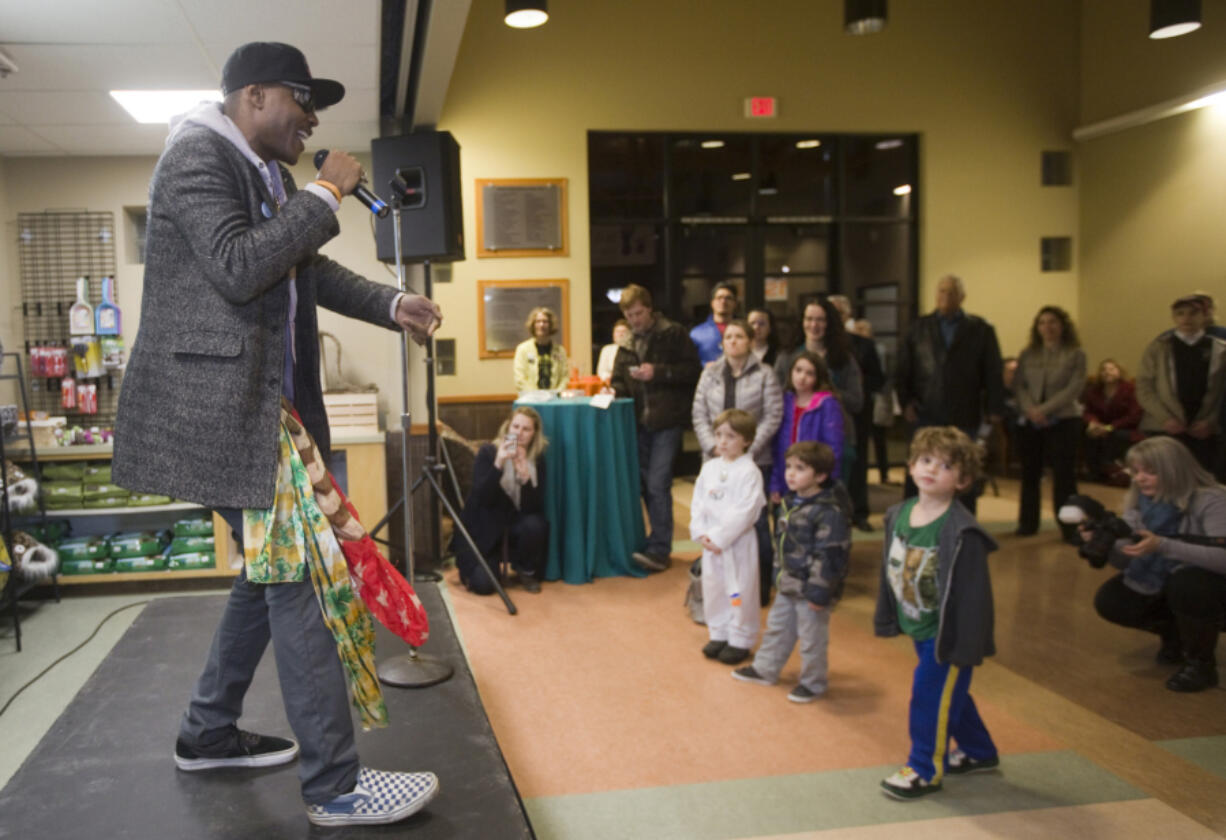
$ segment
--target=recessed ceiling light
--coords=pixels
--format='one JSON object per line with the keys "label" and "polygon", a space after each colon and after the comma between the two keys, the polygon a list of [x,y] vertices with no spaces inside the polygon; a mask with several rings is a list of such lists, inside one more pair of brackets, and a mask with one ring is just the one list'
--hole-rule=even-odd
{"label": "recessed ceiling light", "polygon": [[725,141],[721,140],[706,140],[701,142],[701,147],[705,149],[714,149],[723,148],[725,145]]}
{"label": "recessed ceiling light", "polygon": [[731,176],[732,180],[737,181],[743,181],[751,179],[751,173],[741,172],[739,173],[735,173]]}
{"label": "recessed ceiling light", "polygon": [[904,184],[894,188],[893,193],[897,196],[905,196],[911,194],[912,188],[910,184]]}
{"label": "recessed ceiling light", "polygon": [[875,144],[875,148],[878,150],[887,150],[903,147],[903,141],[900,139],[889,139],[880,141]]}
{"label": "recessed ceiling light", "polygon": [[535,2],[525,2],[525,0],[509,0],[506,4],[504,21],[509,27],[522,29],[538,27],[547,22],[548,18],[546,3],[539,0]]}
{"label": "recessed ceiling light", "polygon": [[111,90],[110,94],[139,124],[167,124],[171,117],[184,113],[203,101],[221,101],[223,95],[217,90]]}
{"label": "recessed ceiling light", "polygon": [[821,141],[817,139],[807,139],[803,140],[797,141],[795,145],[797,149],[807,149],[816,148],[821,145]]}

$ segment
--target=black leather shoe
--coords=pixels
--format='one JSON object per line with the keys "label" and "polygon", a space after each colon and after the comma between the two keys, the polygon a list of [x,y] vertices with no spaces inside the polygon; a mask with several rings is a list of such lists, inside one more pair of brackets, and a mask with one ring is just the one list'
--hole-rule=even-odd
{"label": "black leather shoe", "polygon": [[520,573],[520,583],[525,592],[536,594],[541,592],[541,585],[538,579],[533,574]]}
{"label": "black leather shoe", "polygon": [[1166,681],[1166,687],[1170,690],[1182,693],[1192,693],[1218,686],[1219,680],[1215,662],[1211,660],[1198,660],[1185,656],[1185,663],[1183,667]]}
{"label": "black leather shoe", "polygon": [[721,653],[727,646],[727,641],[711,640],[702,648],[702,652],[705,657],[711,659],[717,659]]}

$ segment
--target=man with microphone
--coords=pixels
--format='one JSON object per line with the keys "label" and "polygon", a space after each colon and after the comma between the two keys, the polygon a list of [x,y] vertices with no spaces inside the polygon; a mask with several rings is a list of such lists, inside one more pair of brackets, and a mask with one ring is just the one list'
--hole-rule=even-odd
{"label": "man with microphone", "polygon": [[[283,164],[296,164],[318,122],[317,113],[345,95],[340,82],[312,77],[302,52],[286,44],[260,42],[240,46],[228,59],[222,72],[223,103],[204,103],[171,124],[170,136],[151,180],[141,320],[118,404],[113,468],[116,482],[131,489],[168,495],[216,509],[242,541],[244,509],[267,510],[273,506],[277,483],[282,396],[292,403],[326,460],[331,441],[318,376],[317,305],[425,340],[441,322],[441,310],[428,299],[366,280],[317,252],[340,231],[335,211],[362,179],[361,165],[348,154],[333,151],[321,163],[317,180],[298,191]],[[322,825],[375,824],[401,820],[423,807],[439,790],[435,774],[378,771],[359,765],[345,679],[332,632],[325,625],[311,580],[254,585],[243,570],[235,583],[179,732],[173,756],[180,771],[272,766],[297,760],[308,819]],[[271,639],[288,720],[298,741],[238,730],[244,694]]]}

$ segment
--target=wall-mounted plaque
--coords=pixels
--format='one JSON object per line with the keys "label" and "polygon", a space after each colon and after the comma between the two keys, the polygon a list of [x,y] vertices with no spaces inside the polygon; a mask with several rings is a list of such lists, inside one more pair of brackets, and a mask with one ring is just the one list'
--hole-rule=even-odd
{"label": "wall-mounted plaque", "polygon": [[568,348],[568,279],[551,279],[547,280],[482,280],[477,282],[479,358],[512,358],[517,346],[531,336],[525,325],[529,314],[537,307],[546,307],[552,310],[557,318],[559,330],[552,340]]}
{"label": "wall-mounted plaque", "polygon": [[549,256],[568,256],[567,193],[567,179],[477,179],[477,211],[478,257]]}

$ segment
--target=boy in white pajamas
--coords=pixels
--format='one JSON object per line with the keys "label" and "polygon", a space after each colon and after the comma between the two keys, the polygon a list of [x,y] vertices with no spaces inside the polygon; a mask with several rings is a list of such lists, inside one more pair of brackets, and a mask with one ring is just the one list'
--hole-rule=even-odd
{"label": "boy in white pajamas", "polygon": [[703,546],[701,582],[710,641],[702,649],[705,656],[729,664],[738,664],[746,659],[757,640],[759,629],[759,590],[758,545],[754,525],[765,502],[760,471],[747,451],[756,433],[756,419],[741,409],[729,409],[719,415],[713,423],[717,457],[705,462],[696,483],[691,506],[690,530],[692,538]]}

